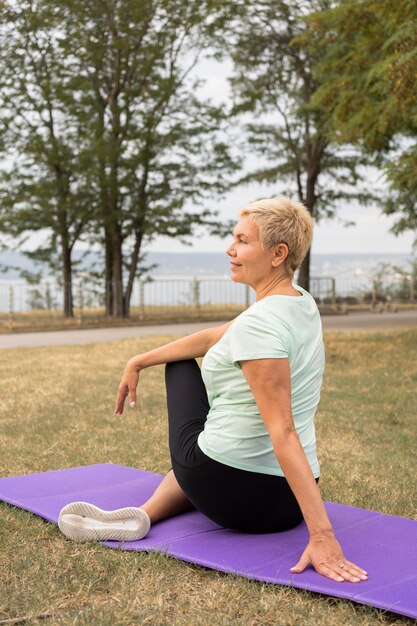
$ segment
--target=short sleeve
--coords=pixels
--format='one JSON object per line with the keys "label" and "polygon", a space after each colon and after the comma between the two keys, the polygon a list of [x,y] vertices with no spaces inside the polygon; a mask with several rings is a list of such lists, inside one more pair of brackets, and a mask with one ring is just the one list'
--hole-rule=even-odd
{"label": "short sleeve", "polygon": [[263,319],[260,315],[246,314],[236,319],[232,325],[230,331],[230,354],[233,364],[238,366],[240,361],[261,359],[266,358],[289,358],[289,343],[287,333],[282,323],[277,318],[269,319]]}

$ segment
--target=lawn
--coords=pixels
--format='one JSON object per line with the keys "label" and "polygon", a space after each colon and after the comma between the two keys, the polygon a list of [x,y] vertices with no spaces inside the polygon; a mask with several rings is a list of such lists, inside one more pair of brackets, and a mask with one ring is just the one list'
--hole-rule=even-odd
{"label": "lawn", "polygon": [[[354,603],[294,589],[250,581],[177,561],[163,555],[115,551],[93,544],[74,544],[64,538],[55,526],[21,510],[0,503],[0,624],[84,624],[102,626],[118,624],[197,625],[332,625],[411,624],[415,621]],[[0,351],[0,477],[103,462],[113,462],[162,473],[169,469],[166,414],[162,366],[142,372],[138,407],[120,416],[113,416],[115,394],[125,362],[132,355],[168,341],[169,337],[150,337],[94,345],[10,350]],[[415,464],[417,397],[416,330],[399,332],[326,334],[327,365],[322,397],[317,417],[318,448],[322,471],[320,486],[325,499],[407,517],[416,516]]]}
{"label": "lawn", "polygon": [[194,305],[162,306],[131,307],[129,318],[114,318],[105,315],[104,309],[96,308],[84,308],[82,312],[75,307],[73,318],[65,318],[60,310],[36,310],[23,313],[17,312],[12,315],[0,310],[0,335],[12,332],[31,332],[57,330],[100,328],[157,324],[229,320],[236,316],[246,308],[244,304],[203,304],[198,307]]}

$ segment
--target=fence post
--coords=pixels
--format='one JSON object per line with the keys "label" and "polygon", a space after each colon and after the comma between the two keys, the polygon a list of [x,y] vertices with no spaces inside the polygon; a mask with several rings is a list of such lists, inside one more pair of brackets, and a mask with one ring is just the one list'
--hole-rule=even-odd
{"label": "fence post", "polygon": [[197,277],[194,277],[193,286],[193,299],[197,314],[199,315],[201,311],[200,302],[200,282]]}
{"label": "fence post", "polygon": [[414,295],[415,297],[414,290],[414,275],[412,272],[410,275],[409,294],[410,302],[414,302]]}
{"label": "fence post", "polygon": [[335,309],[336,307],[336,282],[335,278],[331,278],[331,285],[332,283],[331,291],[332,305]]}
{"label": "fence post", "polygon": [[13,285],[9,283],[8,288],[8,312],[9,324],[9,328],[12,329],[13,325],[13,320],[14,298],[14,294]]}
{"label": "fence post", "polygon": [[145,317],[145,281],[142,277],[139,280],[139,317],[142,321]]}
{"label": "fence post", "polygon": [[246,308],[249,308],[250,304],[250,289],[249,285],[245,285],[245,304]]}

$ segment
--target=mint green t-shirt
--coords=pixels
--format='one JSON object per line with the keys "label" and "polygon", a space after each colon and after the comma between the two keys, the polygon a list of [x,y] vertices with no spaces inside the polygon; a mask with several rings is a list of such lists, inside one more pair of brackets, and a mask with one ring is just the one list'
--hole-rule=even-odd
{"label": "mint green t-shirt", "polygon": [[295,285],[301,296],[272,295],[259,300],[237,317],[218,342],[210,348],[203,359],[201,371],[207,392],[210,408],[204,430],[199,436],[198,445],[207,456],[229,466],[255,472],[281,476],[285,476],[275,455],[270,437],[260,414],[253,395],[239,364],[240,361],[268,358],[288,358],[291,372],[291,394],[294,425],[315,478],[321,474],[317,457],[314,418],[319,401],[325,360],[320,316],[315,301],[307,291]]}

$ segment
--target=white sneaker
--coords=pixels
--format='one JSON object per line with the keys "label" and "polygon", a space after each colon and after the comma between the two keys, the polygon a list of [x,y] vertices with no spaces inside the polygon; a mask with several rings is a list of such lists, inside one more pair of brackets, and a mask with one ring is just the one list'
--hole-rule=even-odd
{"label": "white sneaker", "polygon": [[151,525],[150,519],[146,511],[138,507],[128,507],[110,511],[105,511],[87,502],[73,502],[63,507],[59,514],[58,525],[61,531],[70,539],[76,541],[103,541],[107,540],[124,541],[134,541],[144,538],[147,534]]}

